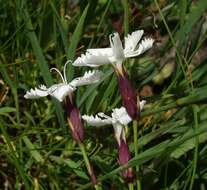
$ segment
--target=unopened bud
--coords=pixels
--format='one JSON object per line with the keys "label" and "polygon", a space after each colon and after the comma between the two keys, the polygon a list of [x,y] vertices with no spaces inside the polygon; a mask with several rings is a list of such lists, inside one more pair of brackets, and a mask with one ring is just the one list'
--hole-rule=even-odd
{"label": "unopened bud", "polygon": [[122,70],[120,73],[120,69],[117,73],[118,77],[119,90],[122,98],[123,106],[126,108],[127,112],[132,119],[136,120],[138,119],[140,115],[139,100],[137,96],[137,95],[136,91],[132,85],[131,81],[129,79],[128,75],[122,66]]}
{"label": "unopened bud", "polygon": [[[118,152],[119,152],[119,163],[121,166],[127,164],[128,162],[131,158],[130,151],[129,153],[129,148],[125,141],[123,140],[125,139],[121,139]],[[125,169],[122,173],[123,176],[127,182],[132,182],[134,178],[133,170],[130,166],[130,168]]]}
{"label": "unopened bud", "polygon": [[73,139],[78,143],[79,143],[83,142],[84,138],[84,130],[82,122],[81,117],[79,110],[76,106],[71,100],[68,96],[66,99],[65,106],[66,113],[69,124],[72,134]]}

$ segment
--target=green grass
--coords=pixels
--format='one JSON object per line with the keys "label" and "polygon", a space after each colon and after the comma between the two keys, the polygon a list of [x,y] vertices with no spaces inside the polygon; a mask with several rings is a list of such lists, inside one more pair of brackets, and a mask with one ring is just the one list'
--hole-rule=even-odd
{"label": "green grass", "polygon": [[[207,21],[206,16],[207,2],[203,0],[193,1],[182,0],[178,1],[163,1],[159,0],[149,1],[109,0],[89,1],[57,1],[53,0],[45,1],[9,1],[0,0],[1,5],[0,10],[1,23],[0,28],[0,147],[0,189],[27,189],[43,190],[50,189],[93,189],[82,157],[81,152],[72,139],[62,107],[57,101],[49,97],[36,100],[26,100],[23,96],[27,90],[41,84],[51,85],[60,81],[58,77],[49,71],[52,66],[62,70],[65,62],[69,59],[73,60],[89,47],[95,48],[109,46],[108,35],[113,32],[118,30],[122,37],[138,29],[145,29],[145,36],[152,36],[156,41],[152,49],[142,56],[133,59],[127,60],[125,64],[134,85],[141,95],[141,99],[147,99],[147,104],[139,122],[138,144],[139,146],[138,155],[133,157],[126,166],[119,167],[117,160],[117,149],[112,127],[95,128],[85,125],[86,131],[85,143],[87,152],[98,179],[104,189],[128,189],[128,185],[123,180],[119,174],[122,169],[128,167],[138,167],[142,190],[159,189],[165,190],[170,189],[178,190],[189,189],[207,189],[207,172],[206,167],[207,161],[207,107],[206,103],[207,99],[207,61],[206,44],[207,32],[206,27]],[[113,108],[121,106],[121,99],[119,95],[116,78],[110,66],[104,66],[100,68],[104,73],[102,81],[93,85],[79,88],[75,94],[75,99],[80,109],[82,114],[95,114],[99,112],[110,113]],[[83,74],[88,68],[74,68],[70,65],[67,71],[68,80]],[[133,156],[134,154],[133,133],[132,123],[128,128],[127,139]],[[166,71],[171,75],[167,78],[160,75],[165,64],[173,64],[176,66],[170,71]],[[159,84],[153,79],[159,75]],[[144,91],[147,87],[152,93]]]}

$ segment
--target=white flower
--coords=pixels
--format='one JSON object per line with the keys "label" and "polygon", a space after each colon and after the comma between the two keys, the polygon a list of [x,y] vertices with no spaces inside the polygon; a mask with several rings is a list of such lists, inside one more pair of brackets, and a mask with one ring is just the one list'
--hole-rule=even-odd
{"label": "white flower", "polygon": [[[86,121],[89,125],[98,127],[101,126],[108,125],[112,125],[114,129],[116,140],[117,138],[118,143],[120,143],[120,139],[124,139],[125,141],[125,134],[123,126],[127,125],[128,124],[132,121],[132,119],[128,114],[125,108],[123,107],[119,108],[116,108],[112,110],[112,112],[111,117],[106,115],[105,114],[101,112],[94,116],[83,115],[82,118],[82,119]],[[146,102],[147,101],[143,100],[140,103],[140,110],[143,110],[144,106]]]}
{"label": "white flower", "polygon": [[99,71],[91,71],[85,72],[85,74],[81,77],[76,78],[69,83],[67,82],[66,75],[66,67],[69,62],[70,64],[70,61],[68,61],[64,66],[63,76],[61,73],[58,69],[54,68],[51,69],[51,71],[54,70],[61,76],[62,82],[62,83],[52,85],[52,86],[48,88],[44,85],[40,85],[40,86],[30,90],[29,92],[28,90],[24,96],[24,97],[28,99],[34,99],[47,96],[49,95],[54,97],[61,102],[63,101],[65,97],[75,91],[78,86],[93,84],[94,83],[99,82],[101,74],[101,72]]}
{"label": "white flower", "polygon": [[88,49],[86,52],[86,54],[82,54],[80,58],[79,56],[73,63],[74,66],[81,66],[98,67],[102,65],[110,63],[115,64],[121,64],[126,58],[133,57],[137,56],[143,53],[152,47],[154,40],[150,38],[146,38],[144,39],[139,43],[143,35],[144,31],[142,30],[137,30],[130,35],[129,33],[127,37],[125,37],[124,44],[124,49],[123,47],[118,33],[114,33],[109,35],[110,45],[112,47],[108,48]]}

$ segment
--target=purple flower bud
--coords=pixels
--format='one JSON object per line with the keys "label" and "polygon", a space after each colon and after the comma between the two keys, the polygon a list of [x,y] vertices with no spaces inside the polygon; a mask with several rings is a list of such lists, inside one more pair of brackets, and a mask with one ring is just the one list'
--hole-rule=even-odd
{"label": "purple flower bud", "polygon": [[126,108],[127,112],[132,119],[136,120],[138,119],[140,115],[139,100],[137,96],[137,94],[129,79],[128,75],[123,67],[123,66],[117,70],[118,81],[119,89],[122,98],[123,106]]}
{"label": "purple flower bud", "polygon": [[71,100],[70,97],[66,97],[65,106],[66,113],[67,115],[67,119],[69,123],[72,132],[72,136],[74,140],[78,143],[79,143],[83,142],[84,138],[84,130],[82,122],[81,117],[79,110],[76,106]]}
{"label": "purple flower bud", "polygon": [[[130,151],[129,153],[129,148],[125,141],[123,140],[125,139],[121,139],[118,149],[119,157],[119,163],[121,166],[127,164],[128,162],[131,158]],[[125,169],[122,173],[123,176],[127,182],[132,182],[134,178],[133,170],[130,166],[130,168]]]}

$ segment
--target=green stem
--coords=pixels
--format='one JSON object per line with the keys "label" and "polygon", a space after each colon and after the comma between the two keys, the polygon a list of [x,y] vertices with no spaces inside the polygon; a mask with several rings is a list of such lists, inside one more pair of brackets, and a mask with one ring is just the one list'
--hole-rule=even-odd
{"label": "green stem", "polygon": [[[133,127],[134,141],[134,147],[135,157],[139,156],[138,155],[138,121],[134,120],[133,123]],[[136,181],[137,185],[137,190],[141,190],[141,182],[138,177]],[[136,169],[136,173],[137,175],[139,171],[139,167],[137,164]]]}
{"label": "green stem", "polygon": [[126,37],[129,32],[129,11],[128,2],[129,1],[125,0],[120,1],[122,2],[122,5],[124,9],[124,27],[125,35]]}
{"label": "green stem", "polygon": [[[198,148],[199,140],[197,135],[195,138],[195,145],[194,156],[193,165],[193,169],[191,179],[189,190],[192,190],[193,188],[195,178],[197,166],[198,154]],[[198,107],[195,105],[193,105],[193,109],[194,117],[195,126],[194,128],[195,132],[197,132],[198,124]]]}
{"label": "green stem", "polygon": [[134,146],[135,156],[139,155],[138,154],[138,131],[137,133],[138,127],[138,123],[135,119],[133,122],[133,127],[134,141]]}
{"label": "green stem", "polygon": [[128,183],[129,190],[134,190],[134,186],[133,183]]}
{"label": "green stem", "polygon": [[102,190],[102,187],[100,185],[96,185],[94,186],[96,190]]}
{"label": "green stem", "polygon": [[[87,155],[85,147],[83,143],[79,143],[79,147],[82,153],[86,167],[89,174],[91,178],[92,182],[97,180],[96,179],[96,178],[94,174],[93,169],[91,166],[90,162]],[[102,190],[101,186],[95,183],[94,186],[95,189],[98,190]]]}

